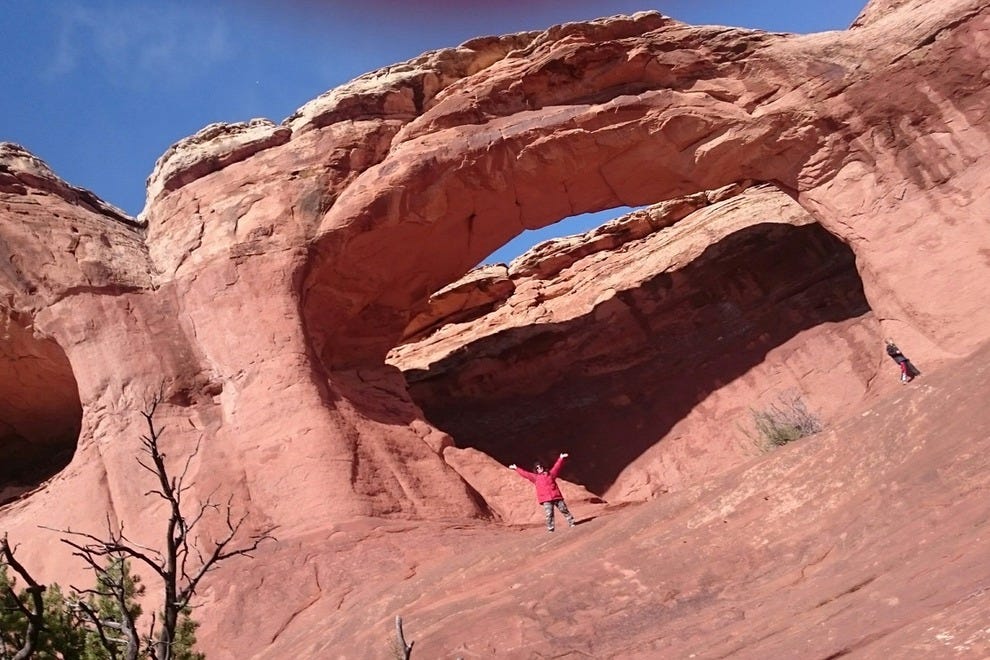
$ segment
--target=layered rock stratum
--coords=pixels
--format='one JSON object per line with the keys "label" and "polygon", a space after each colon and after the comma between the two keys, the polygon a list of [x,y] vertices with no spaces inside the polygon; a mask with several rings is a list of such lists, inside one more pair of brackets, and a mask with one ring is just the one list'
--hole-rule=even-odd
{"label": "layered rock stratum", "polygon": [[[208,127],[168,149],[149,176],[146,209],[135,219],[60,178],[21,146],[0,146],[0,524],[41,579],[78,583],[84,572],[49,529],[99,530],[122,522],[137,541],[153,545],[163,522],[136,461],[146,404],[157,394],[165,451],[178,468],[193,451],[191,500],[222,492],[249,515],[247,531],[274,527],[278,541],[225,565],[203,584],[200,638],[209,658],[387,657],[393,616],[402,615],[422,657],[986,657],[990,652],[987,623],[990,421],[985,410],[990,310],[986,303],[990,248],[987,129],[990,3],[979,0],[875,0],[848,30],[798,36],[682,23],[653,12],[476,40],[368,74],[314,100],[280,124],[265,120]],[[528,485],[502,466],[571,451],[563,491],[583,524],[547,536]],[[751,413],[783,397],[799,396],[826,425],[825,431],[767,454],[752,443]],[[508,265],[476,266],[511,237],[572,215],[622,206],[640,209],[587,234],[542,245]],[[924,372],[905,388],[881,348],[890,335]]]}

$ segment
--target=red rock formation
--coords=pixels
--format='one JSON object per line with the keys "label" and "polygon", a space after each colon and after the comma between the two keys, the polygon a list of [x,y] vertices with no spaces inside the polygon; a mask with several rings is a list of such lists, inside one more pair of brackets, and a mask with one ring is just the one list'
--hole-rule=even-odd
{"label": "red rock formation", "polygon": [[[44,406],[27,407],[4,385],[0,441],[40,447],[80,426],[75,452],[67,468],[0,512],[0,521],[43,579],[77,580],[79,569],[37,524],[98,530],[106,518],[126,522],[136,541],[154,544],[158,528],[135,457],[142,406],[162,390],[166,451],[177,462],[198,444],[192,499],[220,489],[251,512],[251,525],[278,525],[279,543],[213,577],[204,596],[212,606],[202,636],[210,657],[365,657],[394,611],[415,612],[408,632],[432,653],[545,654],[561,640],[590,655],[799,655],[810,642],[832,657],[854,649],[938,653],[942,626],[968,653],[985,643],[975,614],[986,576],[979,554],[986,523],[979,378],[969,373],[957,389],[944,366],[986,343],[990,309],[984,304],[989,252],[985,78],[990,10],[984,0],[873,2],[849,31],[803,36],[684,25],[652,13],[474,41],[365,76],[307,105],[280,126],[263,121],[208,128],[168,150],[149,180],[149,201],[138,222],[57,178],[25,151],[6,145],[0,155],[0,309],[5,375],[55,385]],[[425,420],[387,354],[409,331],[429,332],[429,295],[453,282],[512,236],[580,212],[661,202],[749,180],[774,184],[818,222],[793,217],[768,227],[743,214],[691,233],[697,213],[634,241],[684,233],[682,249],[657,252],[679,263],[629,265],[604,299],[582,299],[583,287],[560,297],[559,328],[583,340],[582,382],[557,359],[539,367],[579,396],[605,389],[611,397],[602,415],[568,421],[655,426],[619,454],[600,451],[601,471],[573,461],[578,514],[596,511],[593,493],[638,500],[676,485],[680,492],[614,517],[574,552],[532,554],[530,531],[503,536],[536,507],[505,488],[495,459],[464,448]],[[729,438],[720,449],[698,437],[750,401],[796,382],[835,425],[832,436],[781,452],[707,484],[691,483],[741,457]],[[892,398],[893,381],[878,382],[877,336],[894,334],[935,387]],[[623,391],[616,366],[646,383],[653,372],[632,360],[616,363],[627,347],[669,364],[667,388],[691,385],[658,408]],[[574,244],[567,255],[513,283],[510,301],[569,284],[562,268],[609,254]],[[534,597],[529,583],[544,574],[572,599]],[[460,310],[493,308],[509,288],[503,278],[480,306],[465,294]],[[513,327],[507,355],[546,327]],[[764,295],[794,302],[780,317],[760,303]],[[534,388],[541,375],[520,364],[520,386]],[[489,451],[523,452],[522,433]],[[17,430],[42,416],[54,423],[49,429]],[[549,335],[550,347],[564,355],[567,339]],[[708,349],[721,335],[735,350]],[[673,622],[658,630],[658,610]],[[599,448],[590,432],[581,448]]]}
{"label": "red rock formation", "polygon": [[[432,423],[452,435],[457,445],[477,448],[505,463],[549,458],[565,448],[582,457],[571,469],[573,479],[608,499],[637,499],[689,483],[754,455],[751,409],[773,404],[773,398],[797,391],[826,422],[861,403],[879,366],[869,355],[883,339],[863,294],[852,253],[783,194],[765,185],[726,199],[727,192],[664,204],[621,219],[583,236],[553,241],[519,258],[508,268],[510,287],[496,308],[480,294],[478,307],[487,313],[468,322],[456,322],[473,310],[457,305],[452,319],[421,341],[395,348],[389,361],[405,371],[412,395]],[[483,269],[431,297],[431,306],[444,310],[446,298],[471,299],[469,285],[488,290]]]}

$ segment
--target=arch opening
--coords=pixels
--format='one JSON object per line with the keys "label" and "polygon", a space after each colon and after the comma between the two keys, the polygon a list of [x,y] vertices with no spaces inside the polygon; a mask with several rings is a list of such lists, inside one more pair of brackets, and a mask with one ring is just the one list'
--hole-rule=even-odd
{"label": "arch opening", "polygon": [[[694,435],[672,461],[691,461],[692,446],[724,442],[723,435],[740,435],[725,426],[745,421],[758,395],[772,389],[830,382],[851,396],[862,395],[869,376],[852,368],[848,374],[828,374],[836,354],[853,362],[877,331],[851,249],[794,205],[805,219],[752,221],[713,242],[681,267],[663,269],[630,287],[605,296],[583,314],[556,321],[504,326],[491,333],[470,335],[472,341],[450,344],[430,358],[413,359],[415,344],[399,347],[389,360],[404,372],[411,396],[431,424],[450,434],[457,446],[478,449],[504,464],[546,460],[564,449],[582,458],[570,462],[565,477],[609,498],[631,468],[672,436]],[[824,352],[821,365],[799,375],[794,362],[813,359],[816,351]],[[674,479],[691,471],[681,466],[658,478]],[[420,335],[416,340],[435,347],[441,340]],[[654,484],[651,491],[664,490],[664,484]]]}
{"label": "arch opening", "polygon": [[82,408],[73,371],[66,355],[55,341],[35,336],[29,324],[11,315],[0,317],[0,372],[5,376],[0,381],[0,506],[30,491],[65,468],[74,454],[81,428]]}
{"label": "arch opening", "polygon": [[540,243],[588,231],[596,228],[611,220],[647,207],[636,207],[622,206],[600,211],[580,214],[564,218],[555,223],[536,229],[527,229],[494,251],[478,265],[508,263]]}

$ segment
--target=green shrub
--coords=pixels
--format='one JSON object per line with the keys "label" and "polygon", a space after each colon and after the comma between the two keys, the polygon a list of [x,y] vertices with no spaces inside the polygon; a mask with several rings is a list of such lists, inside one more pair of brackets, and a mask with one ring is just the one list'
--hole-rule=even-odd
{"label": "green shrub", "polygon": [[[66,596],[56,582],[44,588],[44,624],[31,657],[41,660],[120,660],[129,656],[121,632],[124,622],[119,603],[111,594],[115,581],[124,587],[126,604],[132,619],[139,618],[141,611],[136,599],[144,593],[139,577],[132,575],[127,559],[112,558],[109,562],[106,573],[98,577],[95,587],[86,591],[87,600],[81,601],[78,591]],[[28,596],[25,590],[18,591],[16,578],[9,574],[7,565],[0,560],[0,660],[12,659],[24,645],[28,622],[23,610],[17,603],[28,605]],[[194,650],[197,624],[191,617],[190,608],[181,611],[171,656],[172,660],[204,660],[206,656]],[[135,649],[139,657],[149,657],[150,639],[143,639],[144,650]],[[99,619],[107,634],[101,637],[94,624],[93,616]]]}

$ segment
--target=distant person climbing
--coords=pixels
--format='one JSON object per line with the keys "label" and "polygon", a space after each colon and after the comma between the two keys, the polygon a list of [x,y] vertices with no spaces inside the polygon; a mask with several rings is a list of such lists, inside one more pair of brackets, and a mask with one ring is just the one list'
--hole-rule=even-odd
{"label": "distant person climbing", "polygon": [[529,472],[513,464],[508,467],[514,470],[521,476],[535,485],[537,499],[544,509],[547,529],[548,532],[553,532],[555,528],[554,515],[555,506],[566,519],[569,527],[573,527],[575,523],[574,518],[566,505],[556,480],[564,461],[568,457],[568,453],[561,453],[551,469],[547,471],[541,463],[537,462],[534,467],[534,472]]}
{"label": "distant person climbing", "polygon": [[907,383],[914,379],[920,372],[914,366],[910,361],[894,343],[890,338],[885,339],[886,347],[886,353],[900,366],[901,375],[900,379],[902,383]]}

